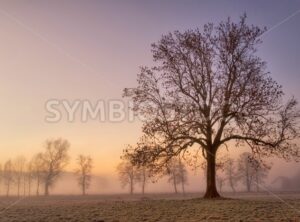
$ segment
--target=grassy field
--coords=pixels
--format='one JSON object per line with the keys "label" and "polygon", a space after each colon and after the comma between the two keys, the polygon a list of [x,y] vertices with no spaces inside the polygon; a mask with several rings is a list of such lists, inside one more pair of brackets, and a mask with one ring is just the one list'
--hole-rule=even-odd
{"label": "grassy field", "polygon": [[294,193],[282,193],[275,196],[266,194],[238,194],[232,197],[230,194],[224,195],[229,199],[219,200],[204,200],[200,198],[202,194],[188,194],[183,197],[182,195],[158,194],[153,194],[143,197],[139,195],[130,196],[126,195],[92,195],[84,197],[78,196],[68,196],[32,197],[27,197],[23,199],[0,197],[0,221],[7,222],[14,221],[19,222],[26,221],[38,221],[42,222],[51,221],[80,221],[105,222],[158,221],[180,221],[184,222],[189,221],[289,221],[300,221],[300,194]]}

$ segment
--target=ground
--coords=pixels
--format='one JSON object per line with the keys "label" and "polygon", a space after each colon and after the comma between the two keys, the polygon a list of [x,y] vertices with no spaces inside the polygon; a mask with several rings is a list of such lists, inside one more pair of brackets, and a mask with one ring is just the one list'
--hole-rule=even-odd
{"label": "ground", "polygon": [[204,200],[200,198],[201,194],[172,195],[168,194],[153,194],[143,197],[140,195],[131,196],[127,195],[91,195],[83,197],[79,196],[62,196],[38,197],[27,197],[23,199],[0,197],[0,221],[5,222],[16,221],[14,222],[31,221],[39,222],[56,221],[65,221],[118,222],[163,221],[167,222],[172,221],[180,221],[184,222],[195,221],[269,221],[300,221],[300,194],[294,193],[266,194],[268,193],[252,194],[244,194],[240,193],[235,195],[227,194],[223,194],[228,198],[221,200]]}

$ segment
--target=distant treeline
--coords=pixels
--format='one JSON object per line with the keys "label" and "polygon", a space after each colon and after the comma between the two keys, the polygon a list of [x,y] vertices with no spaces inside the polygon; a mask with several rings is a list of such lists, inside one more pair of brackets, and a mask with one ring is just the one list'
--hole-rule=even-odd
{"label": "distant treeline", "polygon": [[[68,152],[70,144],[67,140],[60,138],[56,139],[50,139],[45,142],[43,153],[42,151],[34,155],[29,161],[23,156],[19,156],[14,159],[9,159],[3,165],[0,165],[0,184],[2,188],[1,193],[7,196],[12,195],[22,196],[23,195],[39,195],[42,193],[47,196],[51,187],[56,183],[59,177],[69,162],[70,156],[69,158]],[[86,193],[86,189],[89,187],[91,179],[92,161],[91,157],[82,155],[79,155],[77,159],[77,169],[73,172],[77,175],[78,183],[82,191],[82,195]],[[13,191],[17,192],[14,194]]]}

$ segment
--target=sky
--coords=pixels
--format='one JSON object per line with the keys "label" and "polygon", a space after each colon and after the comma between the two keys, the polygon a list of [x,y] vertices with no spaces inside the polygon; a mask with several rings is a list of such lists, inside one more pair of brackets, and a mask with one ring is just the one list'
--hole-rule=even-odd
{"label": "sky", "polygon": [[[150,49],[151,43],[158,41],[162,35],[175,30],[183,30],[201,27],[208,22],[219,22],[229,16],[234,20],[246,12],[248,16],[248,23],[266,27],[270,29],[263,37],[263,43],[259,48],[258,55],[267,62],[267,67],[275,80],[282,84],[287,97],[294,96],[300,101],[300,43],[300,0],[278,1],[271,0],[259,1],[195,1],[155,0],[83,1],[72,0],[66,1],[34,1],[30,0],[18,1],[0,1],[0,162],[21,154],[28,158],[43,149],[43,143],[48,138],[62,137],[69,140],[71,144],[70,152],[72,160],[67,170],[73,170],[75,159],[78,154],[88,154],[94,158],[95,174],[114,175],[119,157],[126,144],[134,144],[141,134],[141,125],[139,121],[103,122],[93,120],[82,123],[78,117],[72,122],[68,122],[65,114],[57,123],[49,123],[45,121],[47,115],[46,104],[51,99],[72,101],[85,100],[95,103],[99,100],[105,101],[118,100],[123,101],[122,92],[124,88],[137,86],[136,77],[139,71],[139,66],[153,64]],[[290,167],[294,166],[278,161],[278,169],[283,173]]]}

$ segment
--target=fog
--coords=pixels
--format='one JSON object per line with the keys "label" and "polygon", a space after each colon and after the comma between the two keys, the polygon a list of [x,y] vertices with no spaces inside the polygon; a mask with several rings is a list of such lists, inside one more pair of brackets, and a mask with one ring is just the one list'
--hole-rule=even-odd
{"label": "fog", "polygon": [[[297,163],[291,162],[287,163],[282,160],[272,159],[278,161],[273,166],[264,184],[261,185],[260,191],[266,192],[279,191],[300,191],[300,168]],[[110,175],[106,174],[93,174],[92,176],[90,188],[87,190],[87,194],[124,194],[129,193],[129,188],[127,187],[122,188],[118,176],[116,172]],[[50,190],[50,195],[81,195],[81,190],[78,185],[77,176],[72,172],[64,171]],[[195,171],[189,169],[188,174],[188,183],[186,186],[186,192],[204,192],[206,183],[203,172],[200,168]],[[172,184],[168,183],[166,175],[158,179],[156,183],[149,182],[146,187],[146,193],[175,193]],[[237,192],[245,192],[245,187],[240,181],[237,185]],[[222,190],[224,192],[232,192],[227,182],[226,181]],[[31,195],[36,195],[36,190],[35,181],[32,182]],[[134,193],[141,193],[141,186],[137,183],[134,188]],[[10,193],[12,195],[16,195],[16,188],[13,184]],[[41,184],[40,193],[42,196],[44,189],[43,184]],[[2,184],[0,192],[2,196],[5,189]]]}
{"label": "fog", "polygon": [[[292,165],[295,165],[292,163],[286,163],[274,168],[270,173],[265,183],[266,184],[261,185],[261,191],[267,192],[268,191],[300,191],[300,167],[294,169]],[[93,175],[90,189],[86,192],[89,194],[110,194],[129,193],[128,187],[122,188],[116,174],[114,175]],[[52,194],[80,194],[81,191],[77,184],[77,180],[75,175],[71,173],[64,173],[61,177],[51,191]],[[198,171],[200,172],[189,171],[188,178],[188,183],[186,187],[186,192],[204,192],[206,183],[202,169]],[[173,193],[174,191],[172,184],[168,183],[166,177],[163,177],[156,182],[147,184],[146,193],[161,193],[168,192]],[[134,193],[141,193],[141,186],[138,184],[135,185]],[[238,183],[237,187],[240,192],[245,191],[244,184]],[[231,192],[231,189],[226,182],[223,189],[224,193],[225,191]],[[293,169],[294,170],[286,170],[284,174],[279,174],[283,172],[277,172],[278,168],[284,169],[285,168]]]}

